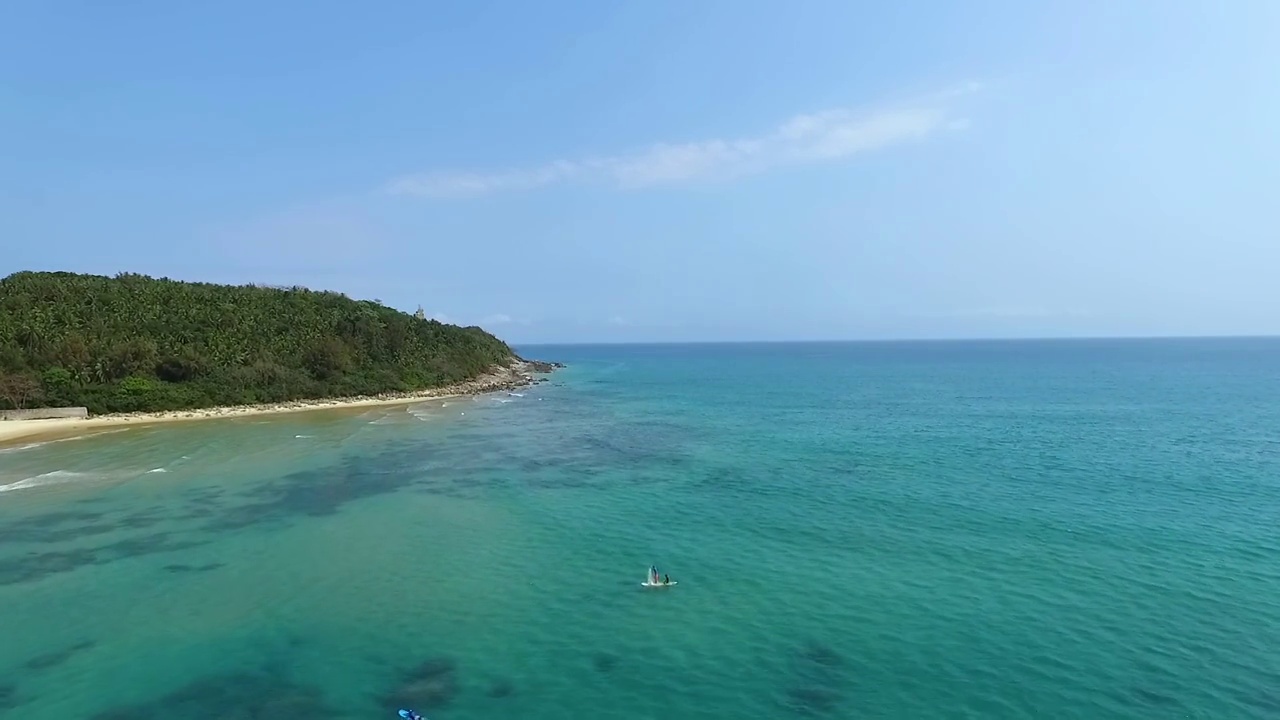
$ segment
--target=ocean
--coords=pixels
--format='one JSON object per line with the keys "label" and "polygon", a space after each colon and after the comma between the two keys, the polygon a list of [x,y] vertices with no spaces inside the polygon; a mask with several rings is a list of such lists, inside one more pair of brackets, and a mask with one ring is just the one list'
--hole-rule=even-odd
{"label": "ocean", "polygon": [[[519,396],[503,394],[392,406],[134,427],[91,437],[0,449],[0,717],[27,720],[384,719],[409,706],[433,720],[804,718],[1280,718],[1280,339],[538,347],[522,353],[569,365]],[[640,587],[651,564],[680,584],[656,589]]]}

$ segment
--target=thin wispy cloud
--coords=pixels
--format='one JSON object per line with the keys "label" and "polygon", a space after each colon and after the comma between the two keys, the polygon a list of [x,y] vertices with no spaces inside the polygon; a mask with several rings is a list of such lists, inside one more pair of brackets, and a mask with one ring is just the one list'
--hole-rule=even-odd
{"label": "thin wispy cloud", "polygon": [[497,326],[517,325],[524,326],[531,324],[529,318],[515,317],[505,313],[497,313],[486,315],[477,319],[475,316],[458,316],[441,312],[434,312],[427,316],[442,323],[451,324],[462,326],[477,325],[483,328],[491,328]]}
{"label": "thin wispy cloud", "polygon": [[793,116],[769,132],[757,136],[678,143],[658,143],[636,153],[611,156],[556,160],[537,167],[486,171],[436,171],[396,178],[385,189],[392,194],[436,198],[464,198],[506,191],[529,190],[564,182],[606,183],[625,190],[710,180],[725,180],[782,167],[845,160],[861,154],[924,139],[942,132],[967,128],[968,120],[955,114],[954,101],[983,87],[972,81],[912,102],[870,110],[845,108]]}

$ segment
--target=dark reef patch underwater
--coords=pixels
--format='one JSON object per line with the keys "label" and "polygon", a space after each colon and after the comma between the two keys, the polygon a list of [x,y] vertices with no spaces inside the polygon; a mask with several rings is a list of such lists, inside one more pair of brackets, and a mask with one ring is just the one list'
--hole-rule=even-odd
{"label": "dark reef patch underwater", "polygon": [[440,708],[448,706],[454,699],[459,690],[456,661],[446,657],[435,657],[427,660],[403,674],[393,689],[383,697],[383,704],[389,707],[406,708]]}
{"label": "dark reef patch underwater", "polygon": [[227,718],[251,720],[265,720],[273,718],[305,718],[323,720],[345,716],[326,705],[320,688],[311,685],[297,684],[285,677],[248,673],[233,673],[224,675],[211,675],[197,679],[189,684],[151,702],[115,708],[93,715],[93,720],[170,720],[178,718]]}

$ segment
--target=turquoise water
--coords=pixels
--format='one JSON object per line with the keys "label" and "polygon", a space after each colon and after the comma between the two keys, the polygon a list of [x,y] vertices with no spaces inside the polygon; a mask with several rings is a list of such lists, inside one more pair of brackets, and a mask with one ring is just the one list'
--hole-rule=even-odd
{"label": "turquoise water", "polygon": [[[171,424],[0,452],[0,716],[27,720],[79,718],[391,718],[407,702],[433,720],[497,718],[1256,718],[1280,717],[1280,340],[1141,341],[537,348],[527,354],[571,365],[522,397],[494,396],[389,408]],[[639,586],[652,563],[681,584],[652,591]]]}

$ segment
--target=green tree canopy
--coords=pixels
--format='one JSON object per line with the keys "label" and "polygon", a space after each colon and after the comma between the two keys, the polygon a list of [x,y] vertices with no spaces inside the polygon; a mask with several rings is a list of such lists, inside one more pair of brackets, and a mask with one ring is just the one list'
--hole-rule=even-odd
{"label": "green tree canopy", "polygon": [[335,292],[184,282],[125,273],[112,277],[60,272],[19,272],[0,280],[0,385],[13,391],[0,395],[0,408],[39,403],[48,406],[87,406],[92,413],[164,410],[375,394],[433,388],[467,380],[517,359],[509,346],[478,327],[460,327],[406,314],[373,301],[357,301]]}

